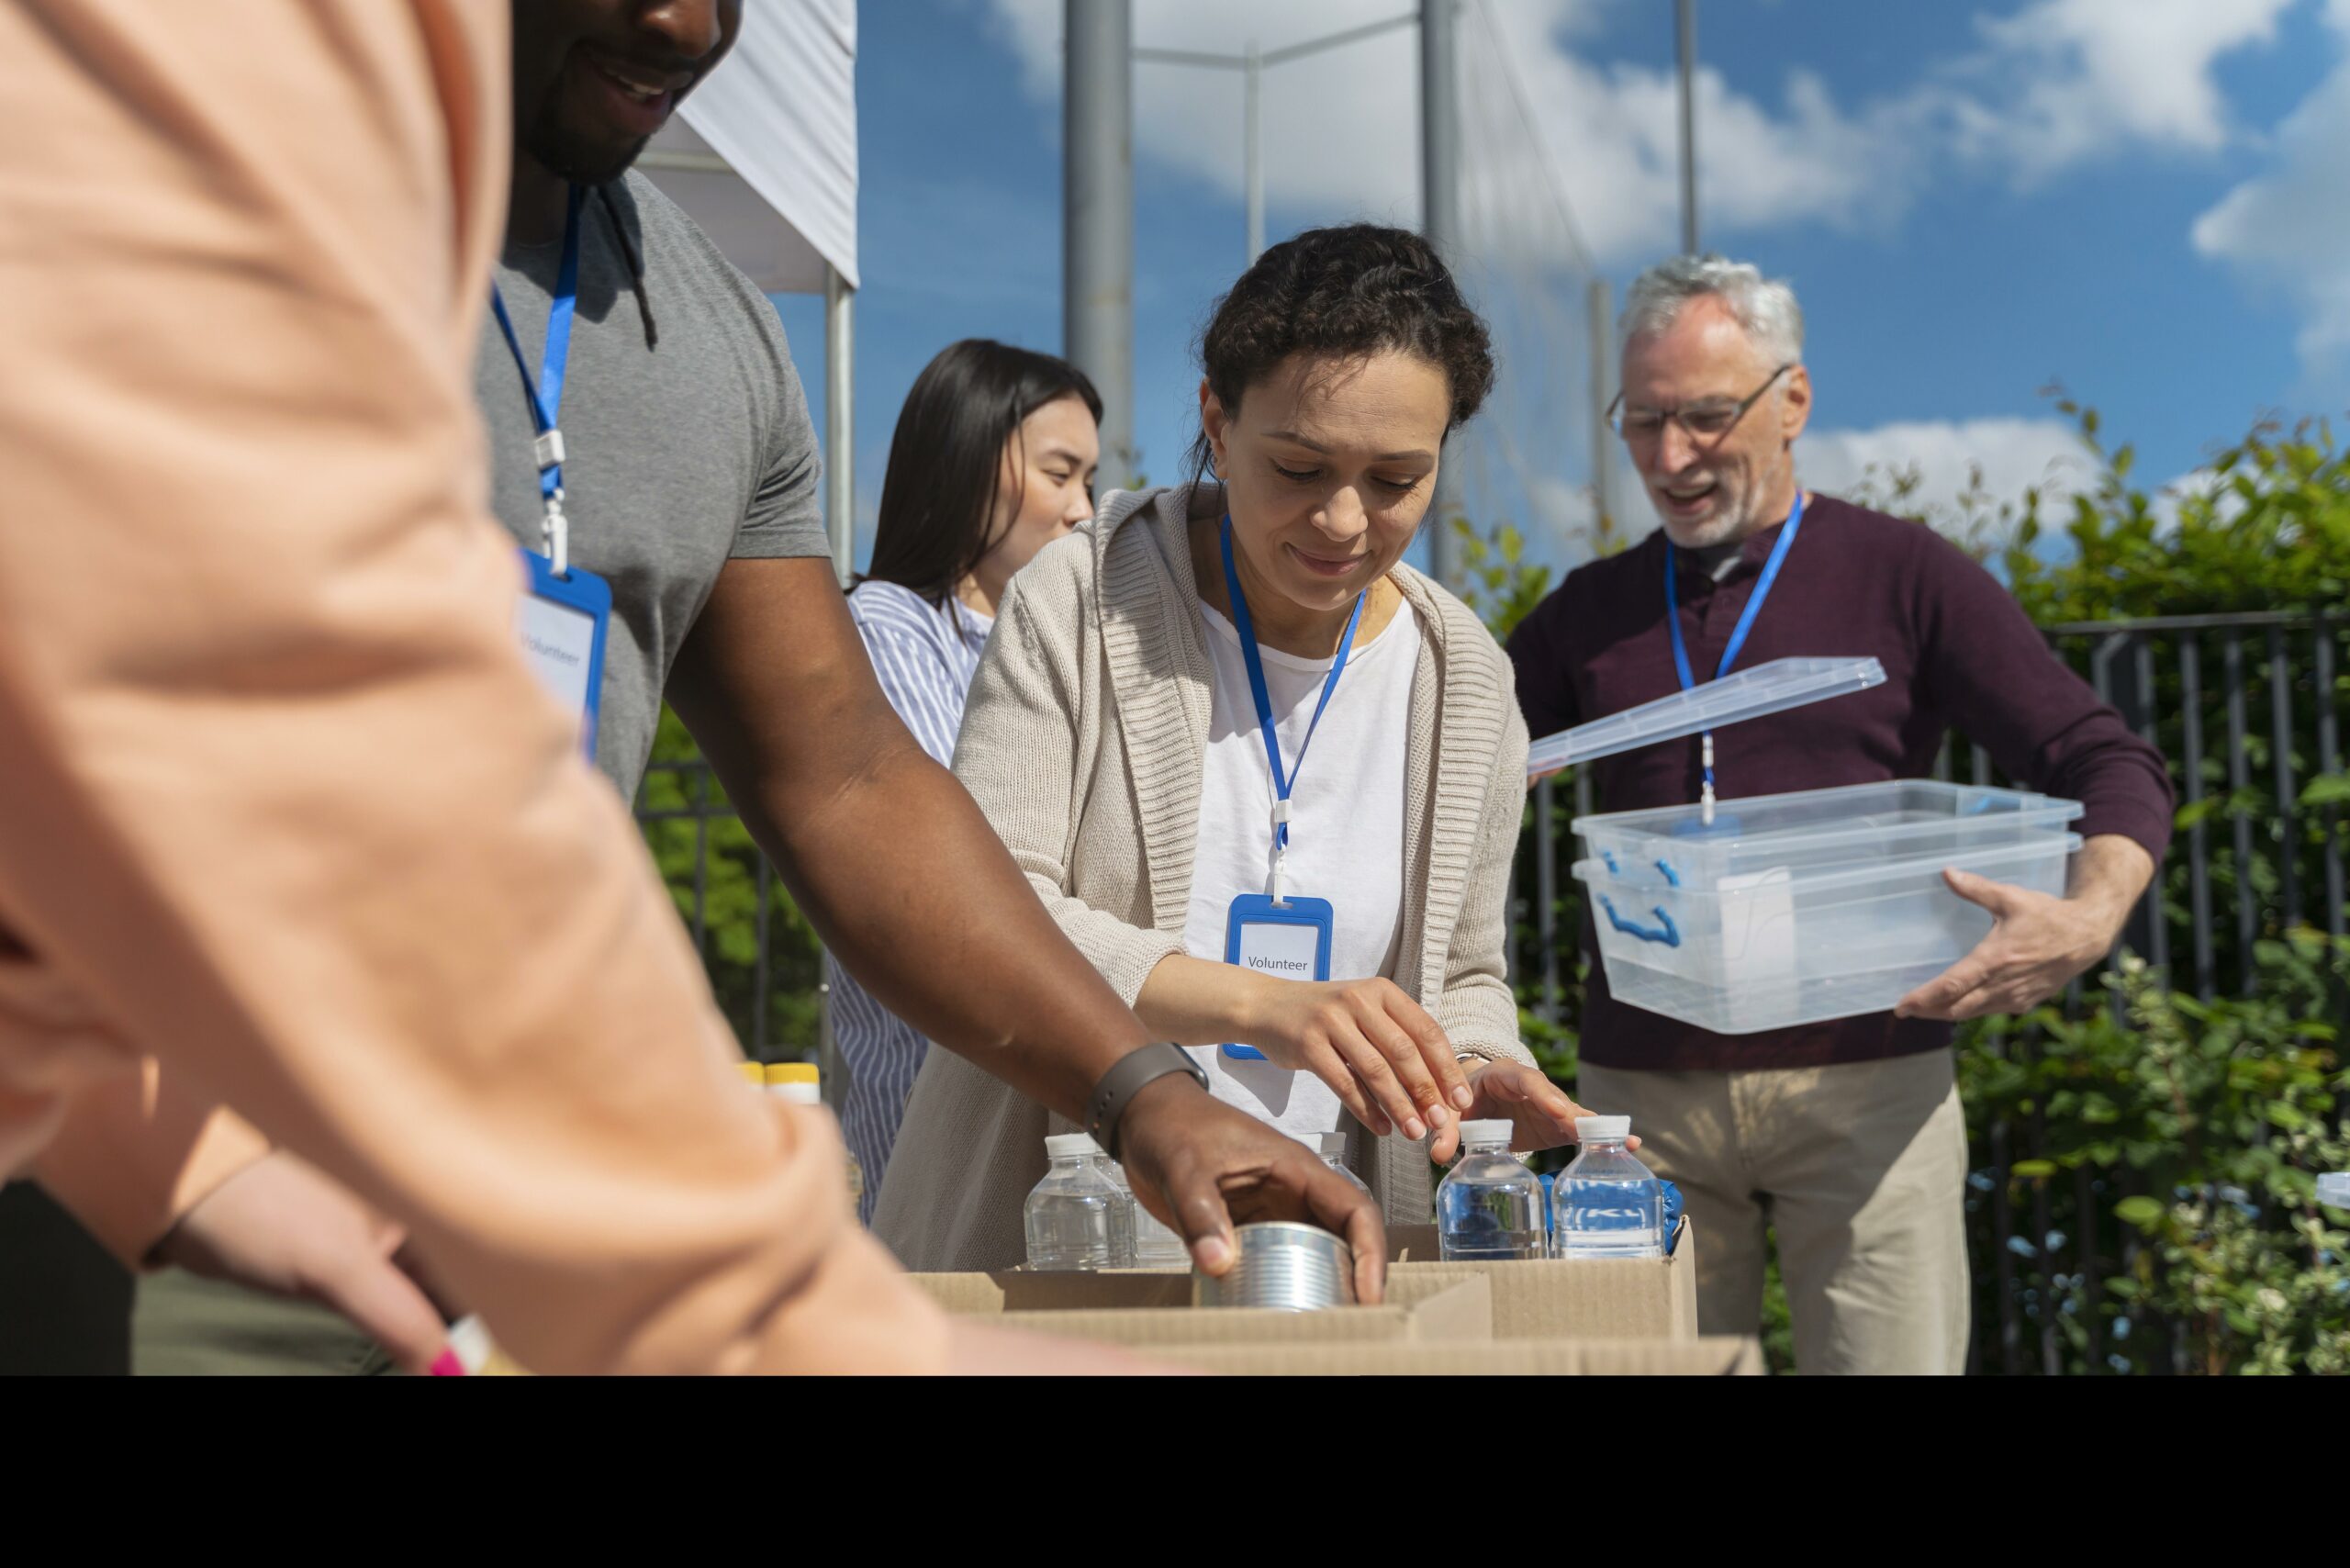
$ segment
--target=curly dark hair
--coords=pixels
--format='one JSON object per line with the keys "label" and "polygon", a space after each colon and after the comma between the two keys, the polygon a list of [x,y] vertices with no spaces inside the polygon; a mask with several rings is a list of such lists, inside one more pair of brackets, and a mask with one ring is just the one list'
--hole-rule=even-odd
{"label": "curly dark hair", "polygon": [[[1227,412],[1237,411],[1244,395],[1295,353],[1347,360],[1389,350],[1410,353],[1445,372],[1452,402],[1446,433],[1473,417],[1492,389],[1495,368],[1488,330],[1430,243],[1412,231],[1366,223],[1309,230],[1267,250],[1217,303],[1197,349],[1207,384]],[[1191,452],[1195,483],[1210,470],[1212,453],[1203,430]]]}

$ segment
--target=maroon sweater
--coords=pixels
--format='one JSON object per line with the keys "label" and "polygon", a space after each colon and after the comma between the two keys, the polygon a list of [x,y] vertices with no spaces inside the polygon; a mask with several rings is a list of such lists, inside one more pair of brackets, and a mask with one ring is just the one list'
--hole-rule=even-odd
{"label": "maroon sweater", "polygon": [[[1798,535],[1734,669],[1794,656],[1875,655],[1888,677],[1884,686],[1717,731],[1716,782],[1722,800],[1930,776],[1948,729],[1981,745],[2009,779],[2086,805],[2081,835],[2124,834],[2161,862],[2170,833],[2175,798],[2163,757],[2060,661],[2009,594],[1984,569],[1930,529],[1822,496],[1807,501]],[[1521,708],[1537,739],[1679,690],[1664,615],[1665,537],[1661,530],[1622,554],[1579,567],[1520,624],[1509,642]],[[1869,1060],[1937,1048],[1950,1042],[1950,1025],[1883,1014],[1728,1037],[1615,1002],[1596,960],[1590,965],[1581,1048],[1583,1058],[1615,1069],[1672,1070],[1790,1068]],[[1783,524],[1751,536],[1718,584],[1680,551],[1679,611],[1693,671],[1709,680]],[[1695,803],[1700,791],[1699,741],[1692,735],[1593,763],[1598,810],[1615,812]],[[1586,921],[1584,951],[1597,952]]]}

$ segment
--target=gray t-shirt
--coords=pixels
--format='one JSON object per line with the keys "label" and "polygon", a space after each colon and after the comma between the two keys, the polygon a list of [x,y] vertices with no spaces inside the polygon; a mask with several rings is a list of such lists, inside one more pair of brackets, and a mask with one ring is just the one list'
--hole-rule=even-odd
{"label": "gray t-shirt", "polygon": [[[583,203],[577,306],[559,420],[567,451],[563,471],[572,560],[609,579],[614,601],[599,720],[598,765],[632,801],[654,744],[666,678],[728,559],[824,556],[831,552],[820,509],[818,449],[801,386],[775,308],[678,208],[641,174],[632,174]],[[532,453],[534,427],[523,382],[496,320],[487,313],[476,368],[476,396],[488,429],[492,509],[520,544],[540,547],[543,510]],[[533,378],[539,375],[562,245],[509,246],[496,274]],[[643,261],[643,305],[632,283],[631,247]]]}

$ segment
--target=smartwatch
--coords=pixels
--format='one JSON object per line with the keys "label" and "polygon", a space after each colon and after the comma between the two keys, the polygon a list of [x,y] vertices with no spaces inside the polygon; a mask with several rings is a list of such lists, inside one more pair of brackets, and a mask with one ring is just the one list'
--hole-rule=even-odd
{"label": "smartwatch", "polygon": [[1147,1085],[1170,1074],[1182,1073],[1192,1078],[1203,1091],[1209,1086],[1207,1073],[1180,1047],[1167,1043],[1154,1043],[1129,1053],[1104,1074],[1091,1095],[1086,1108],[1085,1129],[1113,1160],[1120,1159],[1118,1137],[1123,1113],[1136,1093]]}

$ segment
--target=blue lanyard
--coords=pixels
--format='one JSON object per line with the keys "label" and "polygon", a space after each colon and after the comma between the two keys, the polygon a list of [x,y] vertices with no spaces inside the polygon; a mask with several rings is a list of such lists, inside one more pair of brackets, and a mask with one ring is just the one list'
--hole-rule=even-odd
{"label": "blue lanyard", "polygon": [[1234,563],[1229,514],[1221,522],[1220,541],[1223,567],[1234,624],[1237,633],[1276,794],[1273,814],[1274,846],[1277,852],[1285,850],[1288,843],[1288,807],[1297,771],[1301,770],[1315,728],[1339,681],[1352,647],[1368,594],[1359,594],[1308,727],[1294,770],[1285,773],[1261,660],[1250,616]]}
{"label": "blue lanyard", "polygon": [[[1792,510],[1761,574],[1753,592],[1739,619],[1713,676],[1717,680],[1729,674],[1778,577],[1799,530],[1803,513],[1803,495],[1799,487]],[[1665,564],[1667,622],[1679,681],[1683,691],[1694,690],[1696,686],[1678,615],[1677,557],[1669,537],[1665,544]],[[1709,730],[1701,736],[1703,801],[1709,822],[1715,787],[1712,737]]]}
{"label": "blue lanyard", "polygon": [[564,245],[557,284],[552,301],[541,370],[534,378],[500,291],[493,280],[491,304],[528,395],[537,435],[534,449],[543,498],[549,508],[551,524],[560,521],[562,494],[561,471],[565,452],[559,422],[576,300],[580,250],[580,217],[587,187],[576,185],[570,186]]}

